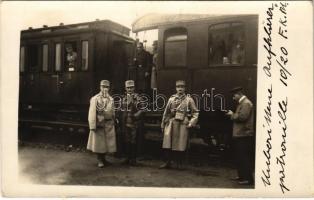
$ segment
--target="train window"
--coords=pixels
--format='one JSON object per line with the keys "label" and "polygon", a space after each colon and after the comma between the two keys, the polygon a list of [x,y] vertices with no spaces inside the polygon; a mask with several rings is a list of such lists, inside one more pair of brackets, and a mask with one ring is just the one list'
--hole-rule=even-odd
{"label": "train window", "polygon": [[25,48],[23,45],[20,49],[20,72],[24,72],[25,70]]}
{"label": "train window", "polygon": [[55,43],[55,71],[61,71],[61,43],[57,43],[56,45]]}
{"label": "train window", "polygon": [[43,72],[47,72],[48,70],[48,44],[44,44],[42,47],[42,52],[43,50],[42,54],[43,58],[42,56],[42,70]]}
{"label": "train window", "polygon": [[65,64],[67,71],[75,71],[77,64],[77,49],[76,42],[69,42],[65,43]]}
{"label": "train window", "polygon": [[187,44],[187,33],[186,29],[182,28],[177,28],[175,29],[171,29],[165,32],[165,41],[164,45],[165,51],[165,66],[178,67],[185,67],[186,65]]}
{"label": "train window", "polygon": [[33,45],[29,45],[27,51],[28,63],[29,71],[34,72],[38,70],[39,68],[40,55],[39,52],[39,45],[35,44],[31,44]]}
{"label": "train window", "polygon": [[89,46],[88,41],[82,41],[82,70],[84,71],[88,70],[88,52]]}
{"label": "train window", "polygon": [[244,64],[244,59],[245,52],[244,45],[245,42],[244,37],[244,27],[243,23],[235,22],[237,23],[226,23],[214,25],[209,27],[209,65],[222,64]]}

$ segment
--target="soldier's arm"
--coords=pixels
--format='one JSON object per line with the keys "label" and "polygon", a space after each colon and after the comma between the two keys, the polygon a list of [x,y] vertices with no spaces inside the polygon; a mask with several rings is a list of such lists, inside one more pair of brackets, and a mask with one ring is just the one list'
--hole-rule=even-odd
{"label": "soldier's arm", "polygon": [[96,128],[96,99],[92,97],[90,100],[90,105],[88,115],[89,129],[91,130],[95,130]]}
{"label": "soldier's arm", "polygon": [[189,126],[195,126],[198,121],[199,112],[198,108],[197,108],[195,103],[193,99],[191,98],[189,98],[189,108],[191,111],[191,118],[189,124]]}
{"label": "soldier's arm", "polygon": [[171,97],[168,101],[164,111],[161,124],[161,128],[163,129],[165,125],[169,120],[170,109],[171,99]]}
{"label": "soldier's arm", "polygon": [[247,120],[250,115],[252,111],[252,105],[248,103],[243,103],[241,106],[241,107],[238,112],[235,112],[231,117],[232,120],[238,122],[243,122]]}

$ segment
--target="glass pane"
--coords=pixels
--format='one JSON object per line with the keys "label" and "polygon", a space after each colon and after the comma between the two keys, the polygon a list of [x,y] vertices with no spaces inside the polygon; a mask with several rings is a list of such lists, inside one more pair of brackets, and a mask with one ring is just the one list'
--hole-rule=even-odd
{"label": "glass pane", "polygon": [[25,47],[21,47],[20,52],[20,72],[24,72],[25,70]]}
{"label": "glass pane", "polygon": [[187,50],[186,45],[187,47],[187,42],[186,40],[184,41],[178,41],[174,42],[174,41],[165,43],[165,65],[168,66],[173,66],[180,67],[178,66],[185,67],[186,65],[186,56]]}
{"label": "glass pane", "polygon": [[84,70],[84,71],[88,69],[88,41],[82,41],[82,70]]}
{"label": "glass pane", "polygon": [[38,71],[39,69],[39,59],[40,61],[39,52],[40,52],[39,49],[39,45],[33,44],[34,45],[29,45],[28,48],[27,52],[28,60],[28,66],[30,71],[33,72]]}
{"label": "glass pane", "polygon": [[57,43],[55,47],[55,71],[60,71],[61,69],[61,44],[59,43]]}
{"label": "glass pane", "polygon": [[209,28],[209,64],[244,64],[244,55],[245,51],[244,46],[245,41],[244,40],[244,27],[242,23],[230,23],[214,25]]}
{"label": "glass pane", "polygon": [[43,63],[42,70],[43,72],[47,72],[48,70],[48,44],[44,44],[43,47],[43,59],[42,57],[43,62],[42,65]]}

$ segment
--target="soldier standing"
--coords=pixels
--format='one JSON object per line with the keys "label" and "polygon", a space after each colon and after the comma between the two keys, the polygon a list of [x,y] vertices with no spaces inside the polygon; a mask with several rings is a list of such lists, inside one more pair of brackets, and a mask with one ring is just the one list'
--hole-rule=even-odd
{"label": "soldier standing", "polygon": [[177,159],[177,164],[180,169],[182,166],[182,162],[185,149],[186,150],[188,138],[189,131],[188,129],[196,125],[198,118],[199,113],[194,101],[191,97],[185,94],[185,81],[179,80],[176,83],[176,89],[177,93],[171,96],[165,108],[162,120],[161,127],[164,134],[162,147],[165,149],[166,162],[159,167],[162,168],[167,168],[171,167],[171,162],[174,157],[178,158]]}
{"label": "soldier standing", "polygon": [[151,69],[152,59],[150,53],[144,50],[143,43],[139,42],[137,45],[136,58],[134,59],[135,63],[136,71],[136,89],[141,93],[148,93],[150,89],[150,84],[151,78],[150,80],[151,73]]}
{"label": "soldier standing", "polygon": [[98,167],[103,168],[105,164],[109,164],[105,159],[105,153],[112,153],[116,152],[116,136],[114,124],[115,115],[114,108],[114,103],[113,98],[109,95],[108,90],[109,92],[110,82],[107,80],[102,80],[100,83],[100,92],[96,95],[91,98],[88,116],[89,125],[90,131],[88,140],[87,149],[97,154],[98,163]]}
{"label": "soldier standing", "polygon": [[142,127],[142,119],[143,110],[140,109],[140,99],[139,95],[135,92],[135,84],[133,80],[127,80],[125,83],[126,91],[126,95],[123,97],[122,102],[122,112],[123,110],[122,118],[123,130],[125,134],[125,140],[127,155],[127,159],[126,163],[132,165],[137,165],[136,161],[138,146],[138,137]]}

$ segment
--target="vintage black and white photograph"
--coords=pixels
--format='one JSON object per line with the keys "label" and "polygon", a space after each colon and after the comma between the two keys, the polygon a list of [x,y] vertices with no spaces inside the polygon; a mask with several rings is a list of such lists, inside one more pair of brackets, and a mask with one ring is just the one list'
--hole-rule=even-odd
{"label": "vintage black and white photograph", "polygon": [[[265,189],[277,175],[273,175],[269,165],[281,162],[280,184],[283,193],[291,191],[284,173],[286,149],[282,150],[281,160],[273,154],[271,139],[257,141],[257,123],[263,135],[271,137],[270,123],[278,123],[276,107],[278,102],[270,102],[278,87],[271,85],[264,93],[265,80],[258,88],[258,77],[270,75],[276,64],[282,67],[280,82],[287,85],[293,73],[287,68],[288,49],[283,46],[278,49],[272,44],[272,17],[288,10],[288,4],[275,3],[265,7],[268,18],[248,6],[247,12],[223,8],[212,2],[213,7],[181,6],[181,2],[92,2],[65,2],[62,6],[57,3],[50,7],[41,2],[34,9],[35,15],[26,14],[19,27],[18,55],[17,70],[18,88],[17,141],[18,182],[26,184],[52,186],[111,186],[145,188],[171,188],[236,189],[255,190],[257,180]],[[279,123],[286,123],[288,99],[279,105],[285,117]],[[273,33],[288,38],[282,27]],[[257,158],[256,146],[259,142],[262,149]],[[259,106],[264,106],[257,111],[258,96],[262,92]],[[262,167],[255,169],[258,158]],[[18,7],[20,11],[26,12],[27,8]],[[260,57],[269,58],[267,63]],[[282,135],[278,130],[274,135]]]}
{"label": "vintage black and white photograph", "polygon": [[207,187],[230,188],[254,188],[255,122],[255,111],[257,67],[257,33],[258,15],[169,14],[156,14],[140,15],[128,27],[109,18],[71,24],[62,23],[55,25],[45,24],[40,27],[30,27],[21,31],[20,57],[19,126],[19,161],[21,172],[32,177],[36,183],[53,184],[158,187]]}

